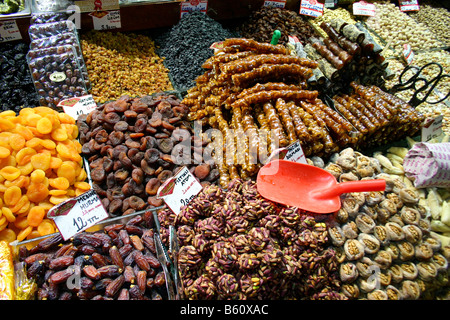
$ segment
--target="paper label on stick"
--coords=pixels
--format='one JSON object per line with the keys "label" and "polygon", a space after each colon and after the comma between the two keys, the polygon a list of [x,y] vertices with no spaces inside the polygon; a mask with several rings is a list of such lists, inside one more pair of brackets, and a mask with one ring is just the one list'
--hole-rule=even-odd
{"label": "paper label on stick", "polygon": [[115,10],[111,11],[105,11],[93,12],[90,14],[93,18],[93,22],[94,30],[106,30],[117,29],[121,28],[121,19],[120,10]]}
{"label": "paper label on stick", "polygon": [[206,0],[188,0],[190,1],[180,3],[181,8],[180,13],[180,18],[194,11],[198,11],[202,12],[206,14],[208,6],[208,1]]}
{"label": "paper label on stick", "polygon": [[413,51],[412,50],[411,46],[408,44],[404,44],[403,47],[403,57],[409,66],[413,61],[415,56]]}
{"label": "paper label on stick", "polygon": [[420,7],[418,1],[419,0],[407,0],[405,1],[399,0],[399,5],[400,11],[404,12],[415,11],[419,11]]}
{"label": "paper label on stick", "polygon": [[429,118],[428,118],[422,128],[421,133],[421,142],[427,142],[433,139],[434,138],[438,137],[443,133],[442,129],[443,115],[440,115],[433,119]]}
{"label": "paper label on stick", "polygon": [[202,185],[200,183],[190,171],[187,167],[183,167],[175,176],[170,178],[163,183],[159,188],[157,194],[157,198],[162,198],[169,207],[174,213],[178,215],[181,211],[182,207],[187,205],[202,189]]}
{"label": "paper label on stick", "polygon": [[80,114],[88,114],[96,108],[97,108],[97,105],[92,96],[93,95],[85,95],[85,96],[69,98],[62,101],[57,105],[63,108],[64,112],[70,115],[76,120]]}
{"label": "paper label on stick", "polygon": [[17,25],[16,20],[7,20],[3,21],[0,21],[0,43],[5,42],[17,40],[21,40],[22,38],[20,31]]}
{"label": "paper label on stick", "polygon": [[275,159],[279,159],[286,160],[294,162],[308,164],[305,156],[303,150],[299,141],[297,141],[287,147],[274,150],[270,156],[269,155],[267,163],[268,162]]}
{"label": "paper label on stick", "polygon": [[366,1],[361,1],[353,3],[352,9],[353,11],[353,15],[371,16],[375,16],[376,10],[376,8],[374,4],[365,2]]}
{"label": "paper label on stick", "polygon": [[300,9],[299,13],[303,15],[311,16],[312,17],[319,17],[323,15],[324,8],[324,4],[319,2],[315,0],[302,0],[300,5]]}
{"label": "paper label on stick", "polygon": [[285,8],[286,0],[267,0],[265,1],[264,2],[263,7],[268,7],[281,8]]}
{"label": "paper label on stick", "polygon": [[74,198],[65,201],[55,206],[48,211],[47,217],[53,219],[64,240],[71,238],[75,234],[85,230],[108,217],[108,214],[103,206],[101,201],[96,192],[92,189]]}

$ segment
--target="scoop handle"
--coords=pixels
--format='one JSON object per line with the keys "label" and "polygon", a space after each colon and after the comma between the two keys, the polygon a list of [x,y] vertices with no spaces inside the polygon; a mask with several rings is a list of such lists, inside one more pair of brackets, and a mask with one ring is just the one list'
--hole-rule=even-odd
{"label": "scoop handle", "polygon": [[325,190],[321,190],[315,194],[317,198],[330,198],[338,196],[345,193],[358,192],[383,191],[385,190],[386,186],[386,181],[383,179],[375,179],[371,180],[350,181],[339,183]]}

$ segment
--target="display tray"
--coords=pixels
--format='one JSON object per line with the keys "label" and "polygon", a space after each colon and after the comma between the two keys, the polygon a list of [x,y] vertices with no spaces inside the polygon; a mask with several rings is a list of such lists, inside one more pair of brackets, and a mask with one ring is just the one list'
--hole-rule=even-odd
{"label": "display tray", "polygon": [[[125,224],[133,218],[140,215],[141,216],[148,212],[152,212],[154,218],[158,219],[156,212],[165,206],[160,206],[151,209],[139,211],[128,215],[109,218],[98,223],[86,230],[81,232],[88,233],[92,233],[104,230],[108,226],[115,224]],[[50,238],[59,234],[60,233],[53,233],[48,235],[26,240],[20,242],[14,241],[10,243],[13,253],[16,253],[14,259],[18,259],[17,253],[19,252],[20,248],[24,246],[28,249],[35,247],[39,243],[44,240]],[[173,281],[168,281],[166,275],[165,287],[159,288],[157,290],[160,295],[165,299],[173,300],[179,296],[174,296],[175,289]],[[161,261],[155,252],[155,257],[157,257],[162,267],[165,265],[170,268],[168,272],[171,280],[173,277],[173,266],[170,261],[169,265],[166,261]],[[156,221],[150,229],[152,229],[159,234],[159,221]],[[158,272],[162,271],[161,266],[154,271]],[[167,249],[165,247],[163,250],[167,253]],[[21,270],[17,270],[19,273]]]}
{"label": "display tray", "polygon": [[7,14],[0,14],[0,20],[4,20],[13,19],[18,17],[22,17],[27,16],[31,14],[31,11],[29,1],[25,0],[24,1],[24,9],[15,13]]}

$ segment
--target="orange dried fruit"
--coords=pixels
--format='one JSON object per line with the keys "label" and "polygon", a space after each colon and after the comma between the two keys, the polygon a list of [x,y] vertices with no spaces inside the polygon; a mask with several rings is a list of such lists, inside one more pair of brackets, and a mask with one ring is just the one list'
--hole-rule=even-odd
{"label": "orange dried fruit", "polygon": [[52,131],[51,136],[53,140],[58,141],[64,141],[68,139],[68,135],[66,131],[63,127],[59,127]]}
{"label": "orange dried fruit", "polygon": [[13,223],[16,228],[20,229],[24,229],[28,227],[29,226],[28,224],[27,217],[18,217],[14,223]]}
{"label": "orange dried fruit", "polygon": [[25,138],[21,135],[17,133],[10,135],[10,139],[9,144],[13,150],[18,151],[23,148],[24,148],[26,142]]}
{"label": "orange dried fruit", "polygon": [[0,240],[3,240],[9,243],[15,240],[16,240],[16,234],[13,230],[9,228],[5,228],[4,230],[0,231]]}
{"label": "orange dried fruit", "polygon": [[2,158],[2,159],[7,157],[11,155],[10,149],[6,148],[8,147],[0,146],[0,158]]}
{"label": "orange dried fruit", "polygon": [[16,215],[20,215],[28,210],[30,206],[30,202],[27,195],[22,195],[22,196],[16,204],[11,209],[12,212],[18,214]]}
{"label": "orange dried fruit", "polygon": [[51,220],[47,219],[43,219],[43,220],[39,225],[37,228],[37,230],[41,236],[43,236],[51,234],[55,232],[55,228]]}
{"label": "orange dried fruit", "polygon": [[28,224],[31,226],[36,227],[41,223],[44,218],[46,214],[46,212],[44,208],[40,206],[35,206],[30,209],[28,214],[27,217]]}
{"label": "orange dried fruit", "polygon": [[11,210],[11,209],[7,207],[3,207],[1,210],[2,215],[5,217],[8,222],[14,222],[16,220],[16,216],[14,214]]}
{"label": "orange dried fruit", "polygon": [[17,167],[9,165],[7,166],[6,166],[1,169],[0,170],[0,175],[2,175],[5,179],[10,181],[14,180],[20,176],[21,174],[21,172]]}
{"label": "orange dried fruit", "polygon": [[32,229],[32,228],[33,227],[29,226],[19,232],[17,236],[17,239],[19,242],[23,240],[31,233]]}
{"label": "orange dried fruit", "polygon": [[52,204],[56,205],[69,199],[69,196],[65,195],[61,195],[57,196],[51,196],[49,200]]}
{"label": "orange dried fruit", "polygon": [[26,176],[30,174],[34,169],[31,163],[29,161],[27,164],[23,165],[18,165],[17,167],[21,172],[22,175]]}
{"label": "orange dried fruit", "polygon": [[55,169],[59,168],[63,161],[62,159],[55,157],[51,157],[50,168]]}
{"label": "orange dried fruit", "polygon": [[49,190],[49,195],[54,196],[58,196],[65,195],[67,194],[67,190],[51,189],[53,190]]}
{"label": "orange dried fruit", "polygon": [[49,183],[53,188],[61,190],[65,190],[69,188],[70,184],[68,179],[64,177],[57,177],[59,178],[49,179]]}
{"label": "orange dried fruit", "polygon": [[24,137],[27,141],[32,139],[34,136],[32,132],[29,128],[24,126],[20,124],[17,124],[16,127],[15,131],[19,134]]}
{"label": "orange dried fruit", "polygon": [[3,131],[7,131],[11,130],[15,128],[15,123],[7,119],[0,118],[0,130]]}
{"label": "orange dried fruit", "polygon": [[12,207],[12,206],[16,205],[22,196],[22,192],[20,188],[16,186],[12,186],[8,188],[7,188],[5,192],[4,193],[3,198],[5,205]]}
{"label": "orange dried fruit", "polygon": [[45,117],[41,117],[37,122],[36,124],[36,128],[39,133],[44,134],[48,134],[51,132],[52,132],[53,127],[53,123],[52,122],[49,118]]}
{"label": "orange dried fruit", "polygon": [[40,114],[30,113],[25,118],[25,122],[24,124],[32,127],[36,127],[39,120],[42,119],[42,116],[38,115]]}
{"label": "orange dried fruit", "polygon": [[73,163],[70,161],[64,161],[58,169],[57,172],[58,177],[62,177],[66,178],[69,182],[71,185],[74,181],[76,176],[76,171],[74,167],[71,163]]}
{"label": "orange dried fruit", "polygon": [[61,123],[68,124],[75,124],[75,122],[76,122],[74,118],[68,114],[67,113],[59,112],[58,115],[58,117]]}
{"label": "orange dried fruit", "polygon": [[35,203],[38,203],[46,199],[48,195],[49,190],[48,189],[43,183],[35,183],[31,182],[28,188],[26,195],[27,195],[29,200]]}
{"label": "orange dried fruit", "polygon": [[48,170],[50,167],[51,160],[51,156],[50,153],[46,152],[42,152],[44,153],[39,153],[31,157],[31,163],[35,169],[40,169],[44,171]]}
{"label": "orange dried fruit", "polygon": [[16,157],[17,164],[22,166],[25,165],[30,162],[32,156],[38,153],[37,152],[35,149],[28,147],[26,147],[17,152]]}
{"label": "orange dried fruit", "polygon": [[37,169],[33,171],[30,176],[31,182],[32,183],[43,183],[45,179],[46,176],[44,171],[41,169]]}
{"label": "orange dried fruit", "polygon": [[56,148],[56,144],[53,140],[49,139],[44,139],[41,141],[41,145],[45,148],[51,150]]}

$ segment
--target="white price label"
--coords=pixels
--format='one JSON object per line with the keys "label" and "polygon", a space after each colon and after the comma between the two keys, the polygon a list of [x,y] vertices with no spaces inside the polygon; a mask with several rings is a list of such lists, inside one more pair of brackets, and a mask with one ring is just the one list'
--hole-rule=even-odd
{"label": "white price label", "polygon": [[96,192],[92,189],[74,198],[65,201],[48,210],[47,217],[53,219],[60,233],[64,240],[71,238],[74,235],[89,228],[99,222],[109,217],[108,214],[103,206],[101,201]]}
{"label": "white price label", "polygon": [[405,1],[399,0],[399,3],[400,11],[406,12],[413,11],[419,11],[420,7],[418,1],[419,0],[413,0]]}
{"label": "white price label", "polygon": [[443,133],[442,129],[443,115],[440,115],[433,119],[430,118],[426,119],[421,131],[421,142],[427,142],[433,139],[434,138],[438,137]]}
{"label": "white price label", "polygon": [[408,65],[410,65],[413,61],[415,56],[413,51],[412,50],[411,46],[408,44],[404,44],[403,47],[403,56]]}
{"label": "white price label", "polygon": [[11,41],[18,40],[22,39],[22,37],[19,29],[17,25],[16,20],[6,20],[4,21],[0,21],[0,42],[6,42]]}
{"label": "white price label", "polygon": [[353,8],[353,15],[371,16],[375,16],[376,12],[376,8],[374,4],[365,2],[366,1],[361,1],[353,3],[352,10]]}
{"label": "white price label", "polygon": [[334,8],[335,6],[336,5],[334,0],[325,0],[325,8]]}
{"label": "white price label", "polygon": [[121,19],[120,10],[115,10],[111,11],[99,11],[93,12],[89,15],[91,15],[93,19],[94,30],[106,30],[117,29],[121,28]]}
{"label": "white price label", "polygon": [[187,205],[202,189],[202,185],[200,183],[189,170],[187,167],[183,167],[175,176],[167,180],[162,184],[158,190],[157,195],[158,198],[162,198],[174,213],[178,215],[180,212],[182,207]]}
{"label": "white price label", "polygon": [[93,95],[86,95],[79,97],[75,97],[64,100],[59,103],[58,106],[63,108],[64,112],[70,115],[76,120],[80,114],[88,114],[96,108],[97,108],[97,105],[92,96]]}
{"label": "white price label", "polygon": [[208,6],[208,1],[206,0],[188,0],[190,1],[180,3],[181,10],[180,11],[180,18],[189,13],[194,11],[198,11],[202,12],[206,14]]}
{"label": "white price label", "polygon": [[300,9],[299,13],[303,15],[305,15],[313,17],[319,17],[323,15],[324,8],[324,4],[321,3],[315,0],[302,0],[300,5]]}
{"label": "white price label", "polygon": [[265,0],[263,6],[264,7],[282,8],[285,8],[286,0]]}
{"label": "white price label", "polygon": [[268,158],[267,162],[269,162],[275,159],[281,159],[290,161],[300,163],[308,164],[305,156],[303,150],[299,141],[297,141],[292,144],[284,148],[280,148],[273,151],[271,155]]}

